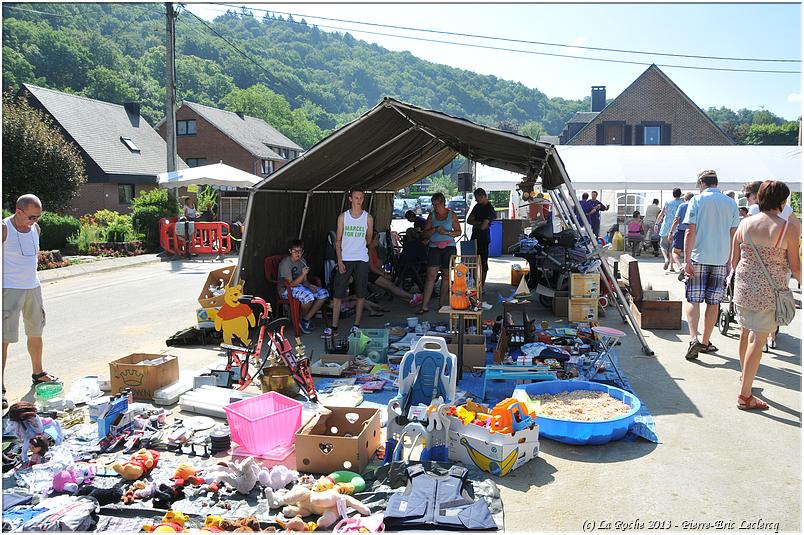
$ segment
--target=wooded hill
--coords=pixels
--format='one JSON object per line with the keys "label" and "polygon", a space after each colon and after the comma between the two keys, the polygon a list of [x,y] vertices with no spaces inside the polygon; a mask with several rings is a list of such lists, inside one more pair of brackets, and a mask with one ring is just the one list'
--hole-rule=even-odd
{"label": "wooded hill", "polygon": [[[589,98],[575,101],[549,97],[522,84],[422,60],[407,52],[395,52],[356,39],[348,33],[325,32],[303,20],[284,19],[230,10],[206,25],[188,12],[181,12],[177,21],[176,60],[178,98],[261,117],[305,148],[378,103],[383,96],[391,96],[410,103],[535,137],[545,133],[557,135],[575,111],[589,111]],[[3,4],[3,89],[15,89],[25,82],[115,103],[141,101],[143,114],[153,126],[164,116],[165,17],[163,4]],[[741,110],[737,113],[722,108],[717,110],[723,118],[752,118],[756,112]]]}

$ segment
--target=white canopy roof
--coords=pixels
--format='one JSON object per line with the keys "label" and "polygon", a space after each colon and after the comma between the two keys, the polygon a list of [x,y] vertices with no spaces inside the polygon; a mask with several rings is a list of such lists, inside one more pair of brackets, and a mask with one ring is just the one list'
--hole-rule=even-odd
{"label": "white canopy roof", "polygon": [[[698,172],[713,168],[719,176],[719,188],[727,190],[738,190],[747,182],[755,180],[779,180],[785,182],[792,191],[802,191],[801,146],[671,146],[569,146],[556,146],[573,186],[577,187],[616,190],[666,190],[675,188],[690,189],[695,187]],[[521,179],[521,175],[477,164],[477,186],[490,191],[505,191],[514,189]]]}
{"label": "white canopy roof", "polygon": [[261,177],[240,170],[223,163],[218,163],[166,173],[159,173],[158,178],[158,186],[165,188],[176,188],[191,185],[207,185],[249,188],[260,181]]}

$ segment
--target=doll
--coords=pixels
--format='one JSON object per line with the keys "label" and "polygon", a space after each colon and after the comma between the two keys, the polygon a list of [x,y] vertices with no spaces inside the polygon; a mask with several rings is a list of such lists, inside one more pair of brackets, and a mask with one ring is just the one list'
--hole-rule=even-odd
{"label": "doll", "polygon": [[42,433],[39,433],[29,439],[28,445],[28,449],[31,454],[26,467],[31,467],[35,465],[43,463],[45,460],[45,456],[49,450],[51,440],[49,436]]}

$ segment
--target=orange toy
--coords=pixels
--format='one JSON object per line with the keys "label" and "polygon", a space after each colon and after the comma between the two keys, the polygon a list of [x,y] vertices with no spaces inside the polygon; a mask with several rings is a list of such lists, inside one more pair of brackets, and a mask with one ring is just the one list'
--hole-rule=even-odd
{"label": "orange toy", "polygon": [[492,411],[491,418],[491,431],[504,434],[511,433],[530,427],[535,423],[535,414],[527,412],[527,411],[521,402],[514,398],[507,398],[496,405]]}
{"label": "orange toy", "polygon": [[131,455],[130,461],[120,462],[116,462],[110,467],[113,469],[125,479],[133,481],[138,479],[143,476],[148,474],[151,470],[157,466],[159,458],[159,453],[153,450],[141,449]]}
{"label": "orange toy", "polygon": [[451,308],[458,310],[467,310],[470,306],[470,301],[467,295],[467,278],[468,268],[462,264],[458,264],[454,270],[454,277],[451,288],[450,303]]}

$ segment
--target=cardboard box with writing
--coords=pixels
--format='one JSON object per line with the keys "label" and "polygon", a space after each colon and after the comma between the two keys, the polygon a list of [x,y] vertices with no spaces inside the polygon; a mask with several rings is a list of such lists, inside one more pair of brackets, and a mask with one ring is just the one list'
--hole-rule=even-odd
{"label": "cardboard box with writing", "polygon": [[303,427],[296,434],[296,466],[299,471],[325,474],[345,469],[361,473],[369,463],[379,447],[381,442],[380,414],[379,409],[354,407],[325,407],[332,412],[328,414],[317,414]]}
{"label": "cardboard box with writing", "polygon": [[598,319],[598,298],[570,298],[568,305],[568,320],[571,322],[596,322]]}
{"label": "cardboard box with writing", "polygon": [[572,273],[570,276],[570,298],[595,298],[599,297],[600,287],[600,273],[594,273],[584,274],[578,273]]}
{"label": "cardboard box with writing", "polygon": [[[130,388],[135,399],[146,400],[152,400],[155,391],[164,386],[175,383],[179,377],[179,367],[177,357],[170,355],[147,354],[135,353],[110,362],[111,391],[114,395],[124,388]],[[153,365],[142,364],[143,361],[149,361],[160,358],[165,360],[161,363]]]}
{"label": "cardboard box with writing", "polygon": [[568,317],[569,297],[569,292],[556,292],[555,296],[552,303],[552,311],[555,316],[560,317]]}
{"label": "cardboard box with writing", "polygon": [[510,433],[493,433],[472,423],[465,424],[453,415],[450,419],[448,437],[448,460],[461,462],[469,466],[473,465],[482,470],[498,477],[502,477],[539,455],[539,426],[535,423],[533,427]]}
{"label": "cardboard box with writing", "polygon": [[235,266],[228,266],[226,267],[217,269],[210,272],[202,288],[198,301],[202,308],[206,309],[220,307],[224,304],[224,295],[215,296],[210,290],[210,286],[217,288],[222,288],[228,286],[234,274]]}

